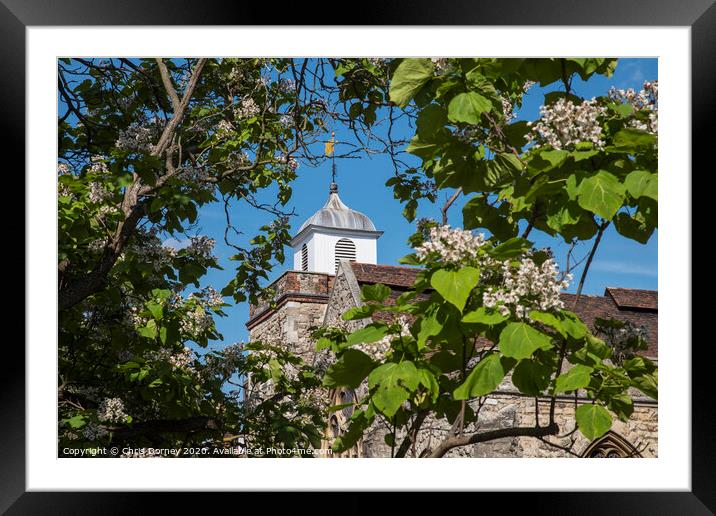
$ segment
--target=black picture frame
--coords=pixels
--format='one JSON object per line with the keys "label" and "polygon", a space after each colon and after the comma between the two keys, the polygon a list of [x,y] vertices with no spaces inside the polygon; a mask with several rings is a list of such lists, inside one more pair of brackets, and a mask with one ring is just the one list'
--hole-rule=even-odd
{"label": "black picture frame", "polygon": [[[94,25],[341,25],[349,21],[352,25],[384,25],[649,26],[682,26],[691,28],[692,112],[692,136],[693,170],[713,171],[709,161],[714,135],[712,118],[716,111],[716,69],[713,54],[716,50],[716,7],[713,0],[631,0],[566,0],[538,2],[531,0],[482,2],[463,0],[441,3],[423,0],[399,1],[364,1],[350,13],[342,4],[311,2],[298,10],[278,10],[274,4],[255,2],[165,0],[100,2],[96,0],[0,0],[0,100],[6,147],[17,157],[16,171],[24,170],[25,104],[33,100],[25,97],[25,31],[28,26]],[[692,490],[688,492],[631,492],[509,493],[510,507],[525,504],[531,514],[713,514],[716,509],[716,455],[712,374],[713,343],[692,339],[692,399],[683,401],[692,405]],[[124,514],[149,512],[148,494],[133,493],[25,492],[25,351],[16,341],[6,338],[3,352],[5,357],[0,392],[0,446],[0,511],[9,514]],[[162,513],[179,504],[185,511],[191,507],[182,493],[161,493]],[[491,504],[505,498],[505,493],[481,494],[481,504]],[[712,305],[684,299],[693,308]],[[687,350],[691,342],[667,343]],[[217,507],[224,501],[213,499],[206,507]],[[684,209],[691,209],[691,200],[684,198]],[[14,223],[17,232],[25,226]]]}

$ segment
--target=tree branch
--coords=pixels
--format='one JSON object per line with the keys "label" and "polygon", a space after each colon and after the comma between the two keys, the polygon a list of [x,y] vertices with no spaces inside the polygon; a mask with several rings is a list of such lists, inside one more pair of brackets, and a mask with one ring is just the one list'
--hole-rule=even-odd
{"label": "tree branch", "polygon": [[180,110],[181,102],[172,83],[170,75],[166,66],[161,58],[155,58],[159,69],[163,84],[167,93],[170,98],[174,112],[176,113]]}
{"label": "tree branch", "polygon": [[557,424],[553,423],[545,427],[517,427],[500,429],[467,435],[463,435],[450,437],[441,442],[435,450],[428,457],[435,458],[443,457],[449,451],[454,448],[509,437],[541,437],[557,434],[559,429]]}
{"label": "tree branch", "polygon": [[447,225],[448,218],[447,217],[447,212],[452,205],[458,197],[462,191],[462,185],[455,192],[448,200],[442,208],[441,210],[442,214],[442,224]]}
{"label": "tree branch", "polygon": [[610,221],[605,221],[599,228],[595,241],[593,245],[582,273],[576,294],[574,302],[574,306],[576,306],[580,298],[583,287],[586,280],[587,274],[594,256],[599,245],[603,234],[605,230],[609,225]]}
{"label": "tree branch", "polygon": [[[105,248],[101,261],[91,272],[77,279],[59,290],[58,301],[58,307],[60,311],[70,308],[103,288],[107,280],[107,275],[122,252],[128,240],[135,231],[137,223],[145,213],[145,206],[141,204],[139,197],[152,191],[156,187],[142,186],[141,180],[136,174],[133,183],[126,188],[122,202],[121,209],[125,215],[125,219],[119,223],[109,244]],[[162,155],[169,145],[184,115],[206,60],[202,58],[198,60],[184,94],[172,118],[164,129],[159,141],[151,153],[156,156]]]}

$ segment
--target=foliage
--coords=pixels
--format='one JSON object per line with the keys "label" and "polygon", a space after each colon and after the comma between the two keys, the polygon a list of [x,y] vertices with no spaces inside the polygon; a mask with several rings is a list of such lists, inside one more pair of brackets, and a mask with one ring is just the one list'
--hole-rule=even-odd
{"label": "foliage", "polygon": [[[222,338],[213,318],[224,316],[224,295],[239,301],[256,298],[260,283],[276,263],[283,260],[284,244],[289,240],[287,205],[299,159],[312,159],[306,146],[325,131],[326,105],[316,102],[296,73],[297,62],[285,59],[75,59],[58,61],[58,129],[59,413],[60,449],[115,443],[133,446],[175,447],[190,445],[224,446],[224,434],[243,433],[251,439],[289,446],[316,441],[316,425],[307,406],[294,411],[295,421],[289,421],[287,406],[301,407],[310,386],[316,382],[308,368],[292,355],[276,352],[266,365],[237,346],[201,353],[197,351]],[[209,268],[221,268],[212,251],[215,241],[195,233],[200,208],[222,199],[227,205],[227,236],[237,231],[229,217],[229,202],[244,202],[274,217],[244,249],[227,238],[226,243],[235,248],[236,278],[220,293],[200,283]],[[301,372],[291,382],[274,373],[270,408],[252,397],[252,404],[240,403],[248,398],[239,379],[253,376],[255,385],[268,382],[264,367],[276,372],[290,366]],[[260,204],[256,196],[268,188],[276,192],[275,205]]]}
{"label": "foliage", "polygon": [[[333,350],[338,360],[327,373],[333,385],[366,385],[364,397],[357,402],[349,431],[333,444],[336,452],[350,448],[376,419],[392,429],[389,438],[398,457],[405,454],[406,446],[395,447],[398,434],[408,442],[427,415],[447,422],[459,433],[478,418],[476,408],[509,376],[523,395],[550,397],[580,391],[591,401],[576,410],[576,426],[590,440],[609,431],[614,416],[626,421],[633,411],[631,388],[656,399],[657,368],[651,361],[633,353],[629,359],[592,333],[558,298],[567,278],[559,275],[548,251],[536,250],[526,238],[533,228],[568,242],[598,238],[611,222],[622,236],[644,243],[657,227],[657,83],[646,83],[641,93],[615,91],[588,101],[575,96],[571,86],[575,75],[586,81],[595,74],[612,75],[616,59],[583,59],[407,59],[390,62],[389,98],[399,107],[416,114],[416,132],[407,150],[422,162],[409,173],[419,181],[433,182],[437,189],[455,189],[470,197],[463,210],[463,228],[487,230],[491,237],[425,224],[410,240],[417,252],[404,258],[404,263],[424,266],[413,288],[390,304],[375,296],[376,287],[362,294],[370,302],[345,313],[345,320],[367,319],[381,311],[409,318],[409,332],[399,325],[374,320],[365,328],[348,334],[335,329],[320,332],[319,347]],[[538,121],[514,120],[526,92],[536,83],[544,87],[558,82],[565,90],[547,93]],[[406,217],[411,221],[418,198],[429,196],[402,190],[400,174],[389,181],[399,199],[406,202]],[[557,433],[552,411],[548,428],[516,429],[514,435],[545,435]],[[372,356],[355,348],[381,338],[384,353]],[[447,438],[439,453],[469,442]],[[352,371],[348,383],[338,371]],[[638,338],[631,350],[645,349]]]}

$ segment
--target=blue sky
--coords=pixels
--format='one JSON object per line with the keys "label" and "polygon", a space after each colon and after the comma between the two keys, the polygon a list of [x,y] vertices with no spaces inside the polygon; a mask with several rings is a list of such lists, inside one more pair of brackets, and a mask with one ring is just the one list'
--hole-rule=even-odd
{"label": "blue sky", "polygon": [[[402,216],[403,205],[393,198],[392,189],[384,186],[385,182],[394,172],[388,157],[378,155],[370,158],[338,160],[338,177],[339,193],[343,201],[352,208],[367,214],[384,234],[378,241],[378,263],[396,265],[399,258],[411,252],[406,240],[415,230],[414,224],[408,223]],[[657,289],[657,233],[644,245],[622,238],[611,226],[605,234],[590,269],[583,293],[601,295],[608,286],[650,289]],[[330,180],[330,162],[313,169],[302,163],[298,170],[298,178],[293,185],[293,196],[288,206],[298,213],[291,221],[294,232],[302,223],[326,202]],[[585,83],[576,78],[572,87],[576,94],[586,98],[605,94],[610,87],[640,89],[643,81],[657,79],[657,59],[622,59],[611,79],[598,76]],[[217,242],[215,252],[224,270],[210,270],[202,284],[214,286],[219,291],[233,276],[234,264],[227,259],[234,253],[223,242],[225,219],[222,202],[201,209],[197,232],[213,237]],[[243,303],[226,308],[229,317],[218,319],[217,324],[226,344],[249,339],[245,324],[248,319],[248,305]],[[244,206],[237,206],[232,209],[232,222],[246,231],[245,237],[237,240],[243,244],[256,233],[260,226],[270,221],[270,215]],[[568,247],[564,242],[533,230],[529,238],[539,247],[551,247],[561,264],[564,260]],[[534,86],[527,95],[518,116],[530,119],[536,118],[545,90]],[[441,192],[437,204],[421,203],[416,216],[440,219],[440,207],[451,192]],[[461,209],[466,199],[463,195],[450,210],[450,224],[457,225],[461,224]],[[292,253],[288,248],[286,262],[272,273],[271,280],[292,267]],[[576,257],[581,258],[589,251],[591,243],[583,243],[578,247]],[[574,271],[575,280],[568,291],[574,292],[582,268]],[[336,127],[336,141],[351,139]],[[269,201],[276,191],[268,190],[263,198]],[[216,343],[211,347],[221,347],[222,343]],[[413,131],[404,126],[403,131]],[[337,144],[337,154],[342,151]]]}

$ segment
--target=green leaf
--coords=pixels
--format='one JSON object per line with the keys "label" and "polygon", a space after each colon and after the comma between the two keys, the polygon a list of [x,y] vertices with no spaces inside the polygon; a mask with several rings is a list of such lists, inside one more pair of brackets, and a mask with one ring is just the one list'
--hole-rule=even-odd
{"label": "green leaf", "polygon": [[147,302],[146,306],[149,310],[154,318],[155,319],[160,321],[163,315],[163,308],[160,304],[152,302]]}
{"label": "green leaf", "polygon": [[589,440],[593,440],[602,436],[612,427],[612,418],[608,411],[600,405],[593,404],[578,406],[575,415],[580,432]]}
{"label": "green leaf", "polygon": [[549,162],[552,167],[557,167],[563,163],[569,157],[570,153],[564,150],[544,150],[539,153],[539,156],[543,159]]}
{"label": "green leaf", "polygon": [[428,140],[441,128],[448,122],[447,115],[443,107],[437,104],[430,104],[421,110],[416,121],[416,134],[421,138]]}
{"label": "green leaf", "polygon": [[140,335],[147,338],[152,339],[156,338],[158,329],[157,330],[157,325],[156,321],[152,319],[148,321],[147,325],[139,328],[138,327],[137,331]]}
{"label": "green leaf", "polygon": [[410,101],[425,84],[433,77],[434,71],[434,66],[431,59],[421,58],[411,58],[403,60],[394,72],[390,85],[389,99],[400,107],[406,107]]}
{"label": "green leaf", "polygon": [[646,374],[632,379],[634,386],[646,395],[656,400],[658,399],[658,388],[656,379],[655,375],[651,374]]}
{"label": "green leaf", "polygon": [[626,189],[634,199],[638,199],[643,196],[658,201],[658,176],[647,171],[643,170],[637,170],[629,173],[624,182]]}
{"label": "green leaf", "polygon": [[386,335],[388,327],[383,324],[371,324],[354,332],[347,337],[346,344],[349,346],[361,343],[371,343],[382,339]]}
{"label": "green leaf", "polygon": [[549,385],[551,377],[551,368],[534,360],[521,360],[516,367],[511,378],[513,384],[524,394],[530,396],[537,396],[542,394]]}
{"label": "green leaf", "polygon": [[561,312],[562,317],[561,324],[564,329],[569,336],[575,339],[582,339],[587,335],[588,331],[587,327],[575,313],[563,309]]}
{"label": "green leaf", "polygon": [[537,349],[550,349],[553,345],[550,337],[525,323],[517,322],[513,322],[506,325],[500,334],[499,343],[500,351],[506,356],[519,360],[530,357]]}
{"label": "green leaf", "polygon": [[532,242],[520,237],[515,237],[505,241],[493,248],[490,254],[494,258],[498,260],[503,260],[520,256],[532,248]]}
{"label": "green leaf", "polygon": [[577,364],[568,371],[557,378],[555,385],[555,393],[559,393],[578,390],[578,389],[587,387],[589,385],[593,368],[582,364]]}
{"label": "green leaf", "polygon": [[378,283],[373,285],[364,285],[361,290],[361,296],[364,301],[371,301],[382,302],[387,299],[391,292],[390,288],[383,284]]}
{"label": "green leaf", "polygon": [[364,319],[372,316],[373,314],[379,306],[372,304],[366,304],[359,306],[353,307],[344,313],[341,318],[344,320],[355,320]]}
{"label": "green leaf", "polygon": [[633,401],[627,394],[619,394],[611,397],[608,402],[607,406],[619,417],[619,419],[626,422],[632,414],[634,410]]}
{"label": "green leaf", "polygon": [[420,330],[418,334],[417,343],[418,349],[422,349],[430,337],[437,335],[441,332],[443,325],[438,318],[438,310],[432,308],[422,319],[420,325]]}
{"label": "green leaf", "polygon": [[625,237],[636,241],[642,244],[647,244],[656,227],[648,223],[646,219],[641,212],[637,211],[633,217],[628,214],[623,212],[618,213],[614,221],[615,227],[618,233]]}
{"label": "green leaf", "polygon": [[432,372],[427,369],[423,368],[419,368],[418,373],[419,383],[425,387],[428,391],[430,395],[431,399],[433,403],[437,400],[440,393],[440,390],[438,382],[435,376]]}
{"label": "green leaf", "polygon": [[360,384],[375,366],[374,361],[367,355],[361,351],[352,348],[346,350],[337,361],[328,368],[324,376],[323,385],[327,387],[331,387],[344,386],[352,388],[357,388]]}
{"label": "green leaf", "polygon": [[496,311],[484,307],[480,307],[474,311],[467,313],[462,319],[462,323],[475,323],[493,326],[505,321],[507,317]]}
{"label": "green leaf", "polygon": [[560,319],[553,314],[552,313],[532,310],[529,315],[530,319],[535,321],[540,322],[556,330],[564,337],[566,337],[566,331]]}
{"label": "green leaf", "polygon": [[616,133],[613,140],[615,147],[627,150],[636,150],[640,147],[654,145],[657,140],[656,136],[633,128],[625,128]]}
{"label": "green leaf", "polygon": [[607,171],[601,170],[596,175],[583,179],[578,188],[579,192],[578,202],[581,207],[601,217],[606,220],[611,220],[623,204],[625,191],[624,185],[620,183],[616,177]]}
{"label": "green leaf", "polygon": [[347,431],[343,434],[336,438],[332,446],[333,451],[340,453],[346,451],[356,444],[363,435],[364,430],[369,426],[371,421],[366,416],[364,412],[360,411],[356,411],[351,419],[351,423]]}
{"label": "green leaf", "polygon": [[388,417],[392,417],[409,397],[411,392],[417,389],[420,379],[417,369],[412,362],[405,361],[398,364],[394,363],[383,364],[371,372],[368,379],[370,389],[377,387],[371,398],[376,408]]}
{"label": "green leaf", "polygon": [[484,396],[494,391],[503,379],[508,369],[509,361],[502,359],[498,353],[491,353],[476,365],[462,384],[454,390],[453,395],[454,399],[459,400],[464,400],[476,397]]}
{"label": "green leaf", "polygon": [[451,100],[448,106],[448,119],[454,122],[464,122],[470,124],[476,125],[480,123],[480,115],[491,110],[492,104],[488,99],[473,91],[458,94]]}
{"label": "green leaf", "polygon": [[85,422],[84,415],[78,414],[67,420],[67,423],[73,428],[80,428],[84,426]]}
{"label": "green leaf", "polygon": [[457,271],[453,271],[441,269],[435,271],[431,277],[430,282],[431,286],[447,301],[462,311],[472,290],[477,284],[479,277],[479,270],[473,267],[466,267]]}

